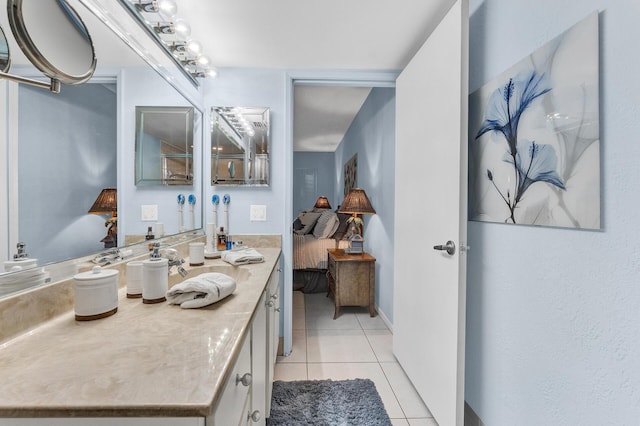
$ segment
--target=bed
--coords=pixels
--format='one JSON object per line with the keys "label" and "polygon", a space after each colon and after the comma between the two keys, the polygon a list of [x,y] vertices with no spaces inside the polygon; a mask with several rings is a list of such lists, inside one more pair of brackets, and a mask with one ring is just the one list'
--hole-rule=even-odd
{"label": "bed", "polygon": [[304,212],[300,214],[294,223],[293,242],[293,288],[308,293],[326,292],[327,249],[348,248],[348,241],[346,237],[347,220],[349,216],[326,210],[319,211],[315,209],[314,211]]}

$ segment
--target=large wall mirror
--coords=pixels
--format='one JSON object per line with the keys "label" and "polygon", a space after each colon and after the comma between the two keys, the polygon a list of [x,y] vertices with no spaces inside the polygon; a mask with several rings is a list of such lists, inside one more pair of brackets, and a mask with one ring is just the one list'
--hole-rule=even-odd
{"label": "large wall mirror", "polygon": [[236,185],[269,186],[269,133],[270,129],[269,120],[270,109],[265,107],[228,107],[218,106],[211,109],[211,169],[212,185]]}
{"label": "large wall mirror", "polygon": [[136,106],[136,185],[193,185],[193,161],[194,107]]}
{"label": "large wall mirror", "polygon": [[[1,168],[7,171],[6,178],[0,178],[0,220],[0,287],[3,283],[4,263],[16,254],[18,242],[25,242],[28,255],[47,270],[53,270],[64,261],[81,258],[92,259],[106,251],[107,226],[117,223],[116,247],[122,248],[128,242],[143,240],[148,228],[162,222],[165,235],[192,235],[194,229],[201,232],[203,220],[202,149],[203,131],[201,107],[190,99],[198,99],[174,81],[169,82],[157,69],[170,66],[152,67],[128,46],[135,44],[141,52],[158,46],[148,39],[149,49],[142,49],[147,41],[140,37],[133,42],[123,40],[110,29],[108,19],[117,19],[119,26],[124,19],[111,14],[94,15],[87,0],[68,0],[86,25],[94,44],[98,65],[92,78],[86,83],[74,86],[62,85],[60,93],[55,94],[41,88],[15,83],[0,83],[0,92],[5,106],[0,120],[7,125],[5,135],[0,135],[0,145],[6,145],[9,156],[0,159]],[[189,148],[191,157],[184,171],[189,186],[135,186],[135,164],[136,106],[163,107],[168,105],[190,113]],[[22,54],[10,31],[7,16],[0,12],[0,26],[4,29],[11,55],[11,73],[33,79],[42,79],[42,75]],[[89,212],[105,190],[112,188],[117,191],[116,206]],[[179,195],[195,200],[195,206],[186,206],[193,220],[185,220],[179,216],[176,199]],[[41,25],[55,31],[43,13]],[[108,1],[104,7],[123,8],[120,3]],[[155,214],[144,217],[150,206]],[[0,288],[0,296],[9,293]],[[53,279],[66,278],[58,274]],[[129,37],[133,33],[121,31]],[[71,269],[67,277],[76,272]]]}

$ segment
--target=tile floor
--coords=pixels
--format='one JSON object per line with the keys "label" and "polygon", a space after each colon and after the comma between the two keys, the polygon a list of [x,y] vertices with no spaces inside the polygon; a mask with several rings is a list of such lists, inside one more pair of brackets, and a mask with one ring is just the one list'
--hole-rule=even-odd
{"label": "tile floor", "polygon": [[293,343],[292,352],[289,357],[279,357],[275,369],[275,379],[287,381],[304,380],[369,378],[374,382],[394,426],[437,426],[436,422],[399,365],[392,352],[392,334],[383,322],[378,316],[371,318],[366,308],[343,307],[338,318],[333,321],[333,300],[320,293],[316,294],[306,294],[296,291],[293,298]]}

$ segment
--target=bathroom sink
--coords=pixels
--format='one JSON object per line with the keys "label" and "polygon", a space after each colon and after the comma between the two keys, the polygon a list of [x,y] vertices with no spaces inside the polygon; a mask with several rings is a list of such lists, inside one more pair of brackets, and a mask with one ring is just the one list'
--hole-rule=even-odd
{"label": "bathroom sink", "polygon": [[240,284],[251,276],[251,272],[245,268],[230,266],[232,265],[204,265],[206,266],[190,267],[184,268],[189,272],[184,278],[174,270],[173,270],[169,276],[169,283],[168,281],[169,288],[187,279],[192,278],[204,273],[216,272],[225,274],[235,279],[238,285]]}

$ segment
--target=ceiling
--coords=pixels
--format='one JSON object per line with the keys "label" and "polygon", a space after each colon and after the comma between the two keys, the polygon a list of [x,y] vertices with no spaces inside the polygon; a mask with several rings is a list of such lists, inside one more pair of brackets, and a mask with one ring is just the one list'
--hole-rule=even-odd
{"label": "ceiling", "polygon": [[[250,0],[176,0],[178,4],[178,16],[190,22],[192,37],[202,43],[206,54],[217,68],[234,67],[324,70],[402,70],[453,3],[453,0],[348,0],[326,0],[319,2],[295,0],[256,1]],[[369,93],[369,88],[327,86],[296,86],[294,96],[294,151],[334,151]]]}
{"label": "ceiling", "polygon": [[[266,1],[244,0],[176,0],[178,7],[177,16],[190,23],[192,38],[201,42],[205,53],[222,74],[225,68],[267,68],[297,70],[402,70],[455,0],[326,0],[319,2],[300,0],[278,0]],[[295,86],[294,101],[294,151],[334,151],[369,93],[369,89],[360,87],[316,86]],[[91,32],[99,63],[104,65],[124,58],[109,58],[109,52],[102,48],[111,44],[110,36],[101,28]],[[22,55],[16,45],[12,52],[16,60]],[[0,22],[9,31],[5,17]],[[89,28],[95,28],[87,21]]]}

